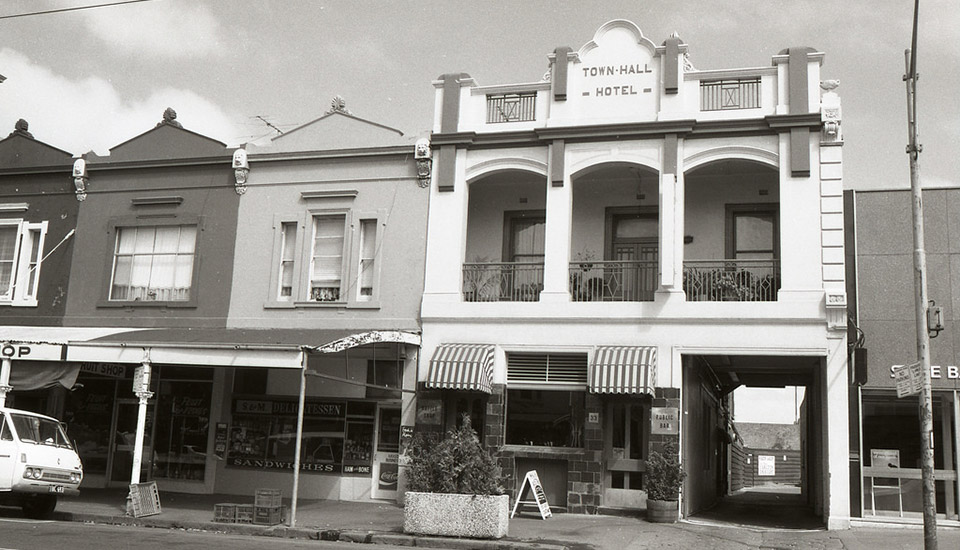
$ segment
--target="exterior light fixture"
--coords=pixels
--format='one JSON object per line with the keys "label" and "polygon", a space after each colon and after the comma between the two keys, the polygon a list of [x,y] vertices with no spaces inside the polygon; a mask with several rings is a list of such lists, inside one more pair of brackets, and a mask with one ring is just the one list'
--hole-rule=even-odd
{"label": "exterior light fixture", "polygon": [[82,157],[75,160],[73,167],[73,175],[76,197],[78,201],[84,201],[87,195],[86,193],[87,187],[88,177],[85,160]]}
{"label": "exterior light fixture", "polygon": [[248,176],[250,170],[247,158],[247,152],[242,148],[238,148],[233,154],[233,158],[232,165],[234,170],[235,180],[235,190],[238,195],[243,195],[246,191],[247,176]]}
{"label": "exterior light fixture", "polygon": [[428,138],[421,138],[416,142],[415,149],[415,157],[417,168],[418,185],[422,188],[427,188],[430,184],[432,169],[432,159],[431,155],[430,142]]}

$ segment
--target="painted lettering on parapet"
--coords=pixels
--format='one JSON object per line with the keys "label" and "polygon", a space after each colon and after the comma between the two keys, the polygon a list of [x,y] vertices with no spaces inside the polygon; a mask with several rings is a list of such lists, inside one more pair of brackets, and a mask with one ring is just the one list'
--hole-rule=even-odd
{"label": "painted lettering on parapet", "polygon": [[[647,63],[633,63],[629,64],[616,64],[582,67],[583,78],[632,77],[650,74],[654,71]],[[583,96],[588,97],[592,95],[596,97],[625,96],[630,96],[651,92],[653,88],[640,86],[634,79],[634,83],[623,82],[607,84],[596,86],[588,86],[586,91],[581,92]]]}

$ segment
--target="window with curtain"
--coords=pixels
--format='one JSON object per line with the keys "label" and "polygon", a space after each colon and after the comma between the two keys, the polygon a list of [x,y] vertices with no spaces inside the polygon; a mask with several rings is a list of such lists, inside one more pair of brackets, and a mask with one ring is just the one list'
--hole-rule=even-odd
{"label": "window with curtain", "polygon": [[38,286],[44,237],[47,229],[47,222],[30,223],[19,220],[0,220],[0,303],[17,306],[36,306]]}
{"label": "window with curtain", "polygon": [[321,302],[341,301],[341,296],[345,226],[345,215],[323,215],[314,217],[314,230],[312,254],[310,269],[310,278],[311,284],[310,299]]}
{"label": "window with curtain", "polygon": [[279,286],[278,299],[282,301],[290,301],[293,297],[293,286],[296,248],[296,236],[297,224],[294,222],[286,222],[281,224],[281,241],[280,248],[281,252],[279,270]]}
{"label": "window with curtain", "polygon": [[190,301],[196,251],[197,225],[170,225],[164,226],[118,227],[110,294],[109,299],[115,301]]}

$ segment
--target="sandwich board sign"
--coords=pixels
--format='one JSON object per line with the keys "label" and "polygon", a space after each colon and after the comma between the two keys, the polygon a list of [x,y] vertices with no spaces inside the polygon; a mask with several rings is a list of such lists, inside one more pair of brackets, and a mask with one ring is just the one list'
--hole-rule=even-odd
{"label": "sandwich board sign", "polygon": [[[536,470],[531,470],[526,473],[524,480],[517,494],[517,500],[511,513],[510,517],[513,518],[520,504],[537,505],[543,520],[553,516]],[[535,499],[534,501],[521,501],[524,491],[528,486]]]}

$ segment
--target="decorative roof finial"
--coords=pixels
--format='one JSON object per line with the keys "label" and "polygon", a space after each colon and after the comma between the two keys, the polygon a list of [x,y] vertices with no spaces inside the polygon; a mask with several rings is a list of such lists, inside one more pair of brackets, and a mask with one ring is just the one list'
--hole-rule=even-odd
{"label": "decorative roof finial", "polygon": [[31,138],[33,138],[33,136],[28,130],[29,125],[27,121],[21,118],[15,124],[15,128],[13,132],[11,132],[10,136],[15,135],[19,135]]}
{"label": "decorative roof finial", "polygon": [[352,114],[346,107],[345,101],[340,95],[335,95],[331,102],[331,107],[327,114],[337,112],[347,114]]}
{"label": "decorative roof finial", "polygon": [[166,124],[179,128],[182,128],[182,126],[177,120],[176,122],[177,115],[176,111],[172,108],[169,107],[164,110],[163,115],[162,121],[156,125],[159,126]]}

